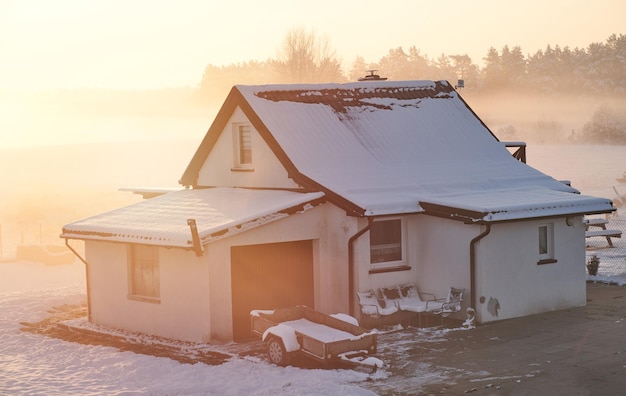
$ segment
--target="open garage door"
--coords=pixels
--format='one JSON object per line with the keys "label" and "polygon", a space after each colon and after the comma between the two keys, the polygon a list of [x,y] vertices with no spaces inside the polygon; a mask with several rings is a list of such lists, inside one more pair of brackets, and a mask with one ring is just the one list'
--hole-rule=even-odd
{"label": "open garage door", "polygon": [[235,340],[242,340],[251,337],[250,311],[254,309],[272,309],[300,305],[306,305],[314,309],[312,240],[290,242],[231,247],[231,271],[233,314],[233,336]]}

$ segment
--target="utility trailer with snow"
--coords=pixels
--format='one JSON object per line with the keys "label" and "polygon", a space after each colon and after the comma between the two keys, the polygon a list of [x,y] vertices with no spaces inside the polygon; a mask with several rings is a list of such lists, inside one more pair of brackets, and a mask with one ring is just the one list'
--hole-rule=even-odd
{"label": "utility trailer with snow", "polygon": [[305,306],[297,306],[268,311],[264,310],[256,310],[251,312],[251,324],[253,333],[260,336],[267,345],[268,357],[272,363],[283,366],[288,365],[294,354],[300,354],[318,361],[327,367],[344,364],[354,367],[369,368],[373,371],[382,366],[382,360],[372,356],[377,350],[377,334],[358,326],[357,320],[345,314],[329,315],[316,311]]}

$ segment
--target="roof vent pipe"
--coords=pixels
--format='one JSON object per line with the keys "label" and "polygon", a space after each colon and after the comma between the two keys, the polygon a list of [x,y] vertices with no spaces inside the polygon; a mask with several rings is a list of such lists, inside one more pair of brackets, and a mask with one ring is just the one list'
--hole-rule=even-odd
{"label": "roof vent pipe", "polygon": [[374,73],[378,70],[367,70],[370,74],[363,77],[359,77],[357,81],[384,81],[388,79],[386,77],[382,77],[379,75]]}

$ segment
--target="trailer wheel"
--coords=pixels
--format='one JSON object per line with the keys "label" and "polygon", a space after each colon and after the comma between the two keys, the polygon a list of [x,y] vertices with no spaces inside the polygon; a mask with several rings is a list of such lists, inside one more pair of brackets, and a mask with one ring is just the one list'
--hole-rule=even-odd
{"label": "trailer wheel", "polygon": [[288,353],[285,348],[283,343],[280,339],[276,337],[272,337],[268,342],[268,356],[270,361],[275,364],[281,366],[286,366],[288,363]]}

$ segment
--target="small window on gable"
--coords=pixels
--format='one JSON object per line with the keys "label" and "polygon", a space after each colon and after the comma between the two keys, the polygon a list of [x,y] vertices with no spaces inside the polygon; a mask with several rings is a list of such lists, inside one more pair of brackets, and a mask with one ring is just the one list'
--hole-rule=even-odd
{"label": "small window on gable", "polygon": [[403,223],[401,219],[390,219],[386,220],[377,220],[373,222],[369,232],[370,236],[370,261],[373,266],[378,268],[392,266],[398,266],[402,265],[404,258]]}
{"label": "small window on gable", "polygon": [[252,165],[252,130],[250,124],[244,124],[236,123],[233,128],[235,165],[235,169],[251,169]]}
{"label": "small window on gable", "polygon": [[556,262],[554,255],[554,239],[553,224],[544,224],[539,226],[538,231],[538,247],[539,259],[538,264],[543,264]]}
{"label": "small window on gable", "polygon": [[158,247],[142,245],[130,245],[129,278],[129,293],[131,298],[149,301],[158,302],[160,297],[160,273],[158,253]]}

